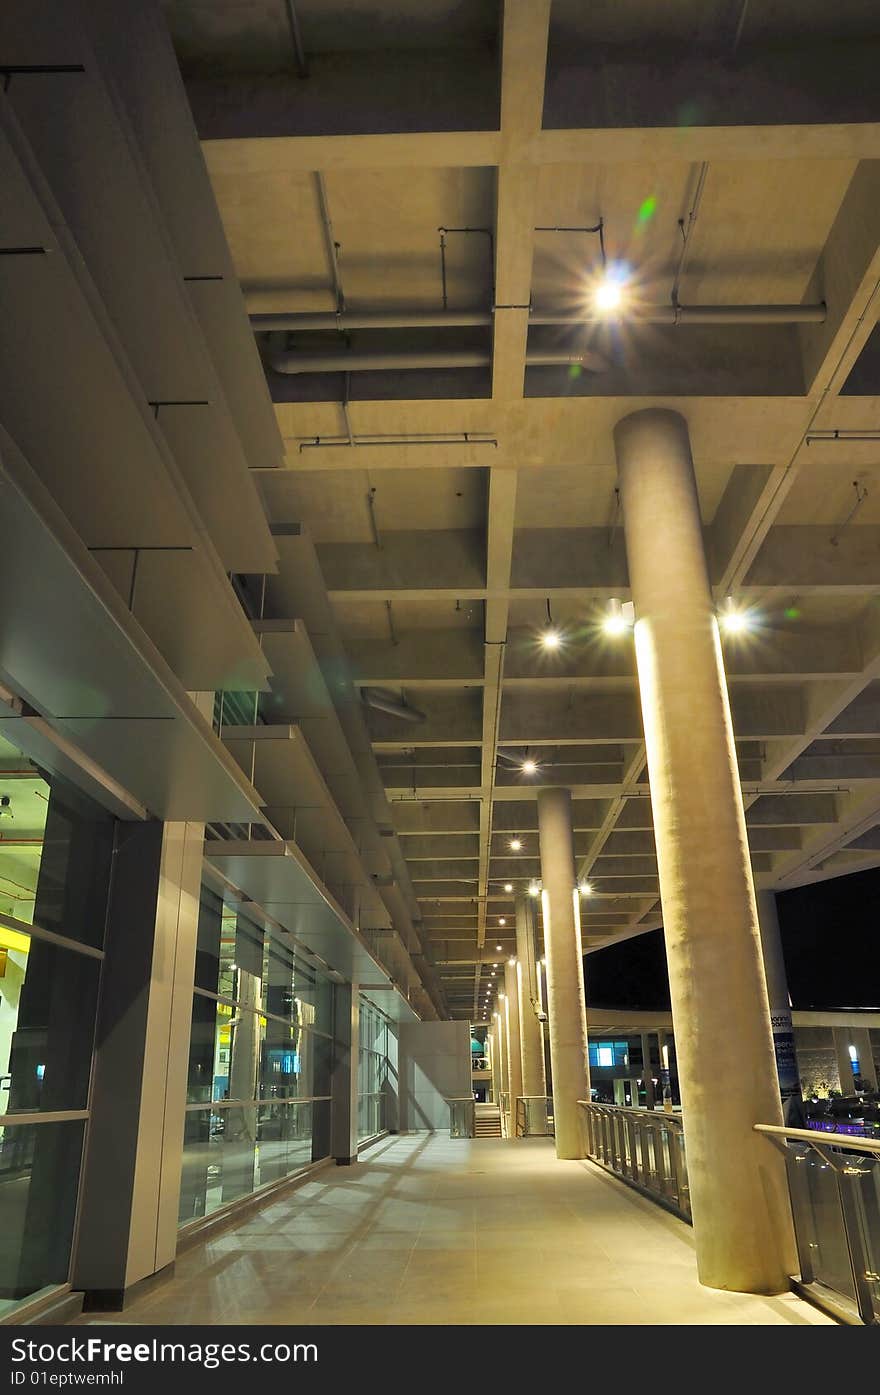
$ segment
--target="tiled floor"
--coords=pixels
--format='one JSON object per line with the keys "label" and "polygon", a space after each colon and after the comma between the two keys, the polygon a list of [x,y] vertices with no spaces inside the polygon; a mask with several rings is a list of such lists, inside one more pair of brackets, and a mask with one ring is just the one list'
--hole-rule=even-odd
{"label": "tiled floor", "polygon": [[416,1135],[382,1141],[352,1169],[327,1168],[314,1179],[226,1232],[182,1254],[174,1277],[107,1320],[132,1323],[425,1324],[825,1324],[831,1321],[792,1295],[769,1298],[712,1291],[697,1284],[691,1229],[590,1163],[557,1161],[550,1140],[452,1141],[444,1135]]}

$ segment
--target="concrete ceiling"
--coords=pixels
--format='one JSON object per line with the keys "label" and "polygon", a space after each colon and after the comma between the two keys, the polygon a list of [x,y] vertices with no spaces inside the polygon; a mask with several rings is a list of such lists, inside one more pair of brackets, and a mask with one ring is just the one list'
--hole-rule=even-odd
{"label": "concrete ceiling", "polygon": [[[777,889],[880,864],[880,359],[861,356],[880,308],[880,36],[880,12],[862,3],[689,3],[508,0],[503,4],[302,3],[295,6],[310,76],[298,77],[285,3],[242,5],[175,0],[166,7],[232,253],[252,313],[337,310],[330,242],[346,311],[441,310],[440,228],[477,230],[446,235],[447,309],[496,311],[487,328],[291,333],[285,346],[305,353],[486,350],[490,367],[267,374],[286,448],[286,469],[259,473],[272,521],[304,523],[311,532],[356,680],[386,689],[426,715],[418,724],[371,712],[371,736],[453,1014],[479,1018],[493,965],[513,948],[513,895],[538,871],[535,792],[543,780],[573,787],[579,867],[594,889],[583,919],[590,948],[661,923],[633,648],[601,633],[602,607],[629,594],[611,432],[618,418],[645,405],[671,405],[689,420],[713,586],[753,607],[755,630],[724,643],[757,884]],[[592,228],[602,217],[608,254],[629,264],[634,302],[668,306],[678,265],[681,304],[828,304],[824,324],[529,328],[529,308],[577,310],[601,264],[596,233],[537,228]],[[598,351],[606,370],[525,367],[526,346]],[[567,643],[551,658],[535,642],[549,603]],[[521,776],[497,751],[540,759],[537,777]],[[266,360],[279,342],[257,334]]]}

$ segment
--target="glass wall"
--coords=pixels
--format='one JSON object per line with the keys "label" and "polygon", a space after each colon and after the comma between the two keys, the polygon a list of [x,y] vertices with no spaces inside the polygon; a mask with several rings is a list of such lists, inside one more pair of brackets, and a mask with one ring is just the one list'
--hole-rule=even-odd
{"label": "glass wall", "polygon": [[0,1317],[11,1311],[19,1302],[67,1280],[89,1099],[89,1088],[114,835],[114,819],[64,780],[48,775],[0,737]]}
{"label": "glass wall", "polygon": [[180,1224],[188,1223],[330,1154],[330,1077],[333,1042],[333,986],[329,979],[286,944],[279,933],[252,919],[244,908],[203,886],[200,909],[190,1052],[188,1098],[179,1213]]}
{"label": "glass wall", "polygon": [[624,1066],[629,1066],[629,1040],[601,1041],[590,1040],[588,1044],[588,1051],[589,1063],[591,1067],[604,1067],[608,1068]]}
{"label": "glass wall", "polygon": [[386,1018],[361,995],[359,1003],[358,1117],[358,1142],[381,1134],[386,1129],[386,1092],[388,1080],[388,1027]]}

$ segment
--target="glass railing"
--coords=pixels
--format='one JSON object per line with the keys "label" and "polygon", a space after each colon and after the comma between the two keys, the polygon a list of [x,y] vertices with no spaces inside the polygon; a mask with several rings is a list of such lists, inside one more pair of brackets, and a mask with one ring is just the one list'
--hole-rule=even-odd
{"label": "glass railing", "polygon": [[358,1093],[358,1143],[376,1137],[385,1131],[385,1095],[384,1091]]}
{"label": "glass railing", "polygon": [[450,1109],[450,1138],[473,1138],[475,1133],[475,1100],[472,1096],[446,1098]]}
{"label": "glass railing", "polygon": [[859,1318],[866,1324],[880,1324],[880,1142],[857,1137],[759,1124],[754,1127],[784,1152],[801,1276],[801,1285],[818,1304],[836,1316]]}
{"label": "glass railing", "polygon": [[472,1072],[477,1072],[482,1073],[489,1072],[491,1068],[489,1057],[473,1054],[472,1057]]}
{"label": "glass railing", "polygon": [[605,1105],[580,1100],[586,1148],[589,1157],[688,1222],[691,1216],[684,1137],[681,1117],[664,1112]]}
{"label": "glass railing", "polygon": [[507,1091],[501,1091],[499,1097],[499,1104],[502,1134],[505,1137],[509,1137],[512,1131],[511,1127],[510,1108],[510,1093]]}
{"label": "glass railing", "polygon": [[551,1096],[523,1096],[516,1099],[516,1137],[541,1136],[554,1136],[553,1101]]}

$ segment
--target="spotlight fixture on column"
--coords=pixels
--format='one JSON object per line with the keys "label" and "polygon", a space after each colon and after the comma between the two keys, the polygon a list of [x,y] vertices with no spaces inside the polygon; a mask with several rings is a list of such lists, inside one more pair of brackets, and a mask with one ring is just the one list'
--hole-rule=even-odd
{"label": "spotlight fixture on column", "polygon": [[609,600],[606,612],[601,625],[605,633],[614,636],[621,636],[634,626],[634,608],[632,602],[623,602],[618,598],[614,597]]}
{"label": "spotlight fixture on column", "polygon": [[593,889],[591,883],[585,880],[580,883],[579,890],[581,895],[587,897],[593,894]]}
{"label": "spotlight fixture on column", "polygon": [[539,882],[534,881],[529,884],[528,891],[530,896],[537,897],[540,895],[541,888]]}

